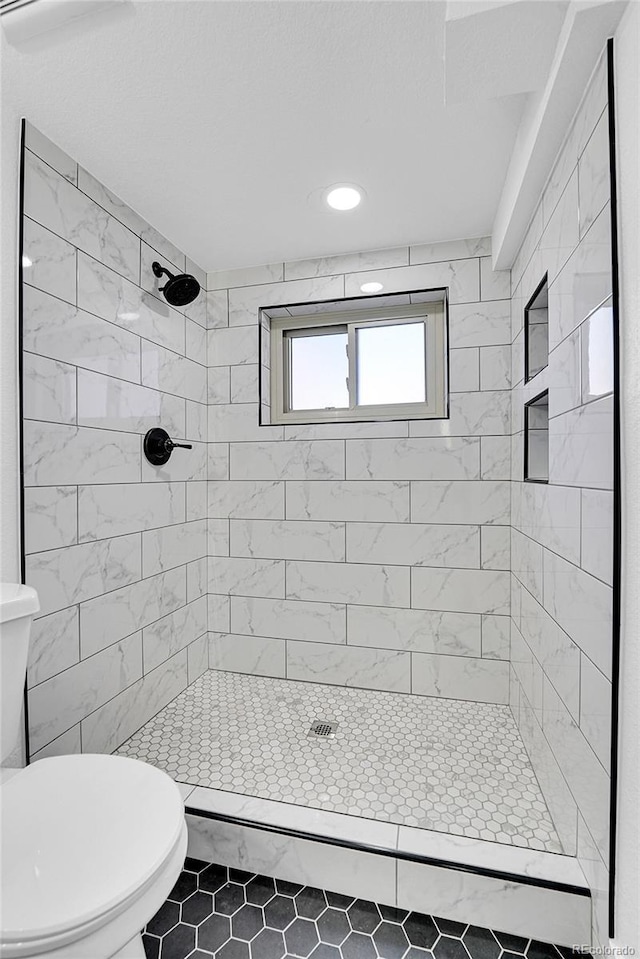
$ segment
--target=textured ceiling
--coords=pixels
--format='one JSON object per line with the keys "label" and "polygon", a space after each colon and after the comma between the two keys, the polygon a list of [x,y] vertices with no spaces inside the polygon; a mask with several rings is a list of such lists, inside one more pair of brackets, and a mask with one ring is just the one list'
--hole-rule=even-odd
{"label": "textured ceiling", "polygon": [[[456,103],[445,104],[445,3],[430,2],[279,2],[156,1],[121,4],[114,13],[96,15],[49,33],[37,42],[3,46],[3,88],[19,101],[21,112],[208,271],[309,256],[486,234],[490,232],[521,116],[532,69],[524,79],[511,57],[512,84],[506,72],[487,71],[488,96],[479,95],[473,84],[474,59],[459,55]],[[366,202],[354,213],[340,215],[324,212],[313,192],[338,181],[355,181],[366,190]],[[541,31],[530,39],[551,56],[554,34],[541,13]],[[494,57],[500,53],[476,24],[472,31]]]}

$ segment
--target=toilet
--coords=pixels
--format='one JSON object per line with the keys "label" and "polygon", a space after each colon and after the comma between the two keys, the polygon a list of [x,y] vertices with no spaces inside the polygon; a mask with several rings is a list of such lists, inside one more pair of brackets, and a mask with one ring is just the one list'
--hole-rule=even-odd
{"label": "toilet", "polygon": [[177,785],[163,772],[137,760],[107,755],[82,754],[41,759],[22,769],[4,768],[18,739],[31,619],[39,608],[37,594],[30,587],[1,584],[0,589],[1,756],[0,783],[1,832],[0,899],[0,957],[4,958],[41,956],[62,959],[145,959],[141,930],[161,906],[181,872],[186,853],[187,833],[182,800]]}

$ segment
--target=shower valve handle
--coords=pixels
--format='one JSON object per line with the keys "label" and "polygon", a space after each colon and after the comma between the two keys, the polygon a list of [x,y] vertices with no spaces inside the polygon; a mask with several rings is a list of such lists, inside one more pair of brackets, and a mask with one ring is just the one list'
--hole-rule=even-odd
{"label": "shower valve handle", "polygon": [[176,443],[169,439],[165,440],[165,448],[170,451],[176,448],[193,449],[192,444]]}
{"label": "shower valve handle", "polygon": [[170,439],[168,432],[161,428],[153,428],[148,431],[145,437],[143,446],[145,455],[148,461],[153,465],[160,466],[165,464],[169,459],[174,448],[192,449],[192,444],[176,443]]}

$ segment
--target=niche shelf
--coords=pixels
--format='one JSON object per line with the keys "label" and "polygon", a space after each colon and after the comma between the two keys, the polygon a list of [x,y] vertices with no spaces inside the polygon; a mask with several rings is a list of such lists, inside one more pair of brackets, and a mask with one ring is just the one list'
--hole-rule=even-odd
{"label": "niche shelf", "polygon": [[525,405],[524,479],[526,482],[549,483],[549,430],[548,391],[544,391]]}
{"label": "niche shelf", "polygon": [[530,381],[538,373],[548,365],[549,350],[548,345],[548,275],[545,274],[526,306],[524,312],[525,383]]}

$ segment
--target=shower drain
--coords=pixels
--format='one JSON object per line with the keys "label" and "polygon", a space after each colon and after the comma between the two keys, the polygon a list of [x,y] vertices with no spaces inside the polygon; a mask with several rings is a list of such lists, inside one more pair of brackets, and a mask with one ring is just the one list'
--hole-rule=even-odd
{"label": "shower drain", "polygon": [[316,720],[312,724],[307,735],[325,738],[334,738],[338,727],[338,723],[334,721],[320,720]]}

